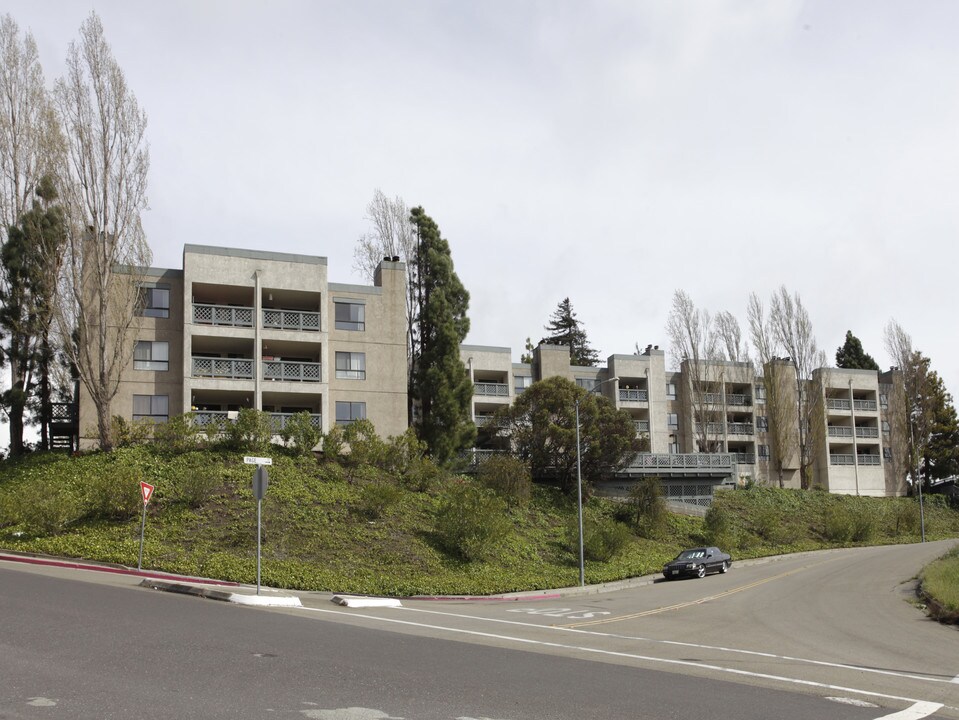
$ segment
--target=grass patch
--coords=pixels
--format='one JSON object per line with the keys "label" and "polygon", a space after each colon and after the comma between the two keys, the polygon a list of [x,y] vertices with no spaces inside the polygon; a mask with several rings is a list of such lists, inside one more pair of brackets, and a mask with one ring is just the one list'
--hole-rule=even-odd
{"label": "grass patch", "polygon": [[[922,571],[920,579],[923,592],[931,598],[941,610],[954,616],[959,615],[959,548],[955,548],[946,555],[930,564]],[[953,616],[953,623],[957,618]]]}

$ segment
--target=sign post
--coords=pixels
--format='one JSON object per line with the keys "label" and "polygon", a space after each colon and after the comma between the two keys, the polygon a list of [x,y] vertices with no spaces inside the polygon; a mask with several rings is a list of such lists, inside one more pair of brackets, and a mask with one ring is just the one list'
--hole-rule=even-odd
{"label": "sign post", "polygon": [[145,482],[141,481],[140,486],[143,505],[141,523],[141,532],[138,565],[138,570],[142,570],[142,563],[144,540],[146,509],[154,491],[155,487]]}
{"label": "sign post", "polygon": [[272,465],[272,458],[252,457],[248,456],[244,458],[244,464],[253,464],[257,465],[253,478],[252,487],[254,496],[257,501],[257,554],[256,571],[257,595],[260,595],[261,563],[261,510],[262,500],[266,493],[269,482],[268,472],[265,466]]}

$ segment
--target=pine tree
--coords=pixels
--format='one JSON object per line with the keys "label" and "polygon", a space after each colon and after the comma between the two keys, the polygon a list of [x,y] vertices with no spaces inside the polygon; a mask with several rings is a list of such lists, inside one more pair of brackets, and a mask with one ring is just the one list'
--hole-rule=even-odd
{"label": "pine tree", "polygon": [[838,368],[847,369],[866,369],[879,371],[879,367],[873,357],[864,351],[861,341],[849,330],[847,330],[844,345],[837,349],[836,356],[836,363]]}
{"label": "pine tree", "polygon": [[547,344],[564,345],[570,347],[571,365],[595,367],[599,361],[599,356],[597,351],[590,347],[586,333],[572,308],[571,302],[568,297],[558,304],[557,308],[550,318],[550,323],[544,328],[551,334],[540,341]]}
{"label": "pine tree", "polygon": [[447,462],[461,450],[471,446],[477,433],[470,414],[473,390],[468,372],[460,358],[459,346],[464,341],[469,329],[468,309],[469,295],[454,271],[449,245],[441,236],[438,226],[424,211],[422,207],[412,209],[411,218],[417,237],[414,264],[416,269],[417,315],[415,319],[416,341],[414,345],[410,389],[411,402],[420,409],[416,425],[419,436],[426,443],[432,458],[441,463]]}

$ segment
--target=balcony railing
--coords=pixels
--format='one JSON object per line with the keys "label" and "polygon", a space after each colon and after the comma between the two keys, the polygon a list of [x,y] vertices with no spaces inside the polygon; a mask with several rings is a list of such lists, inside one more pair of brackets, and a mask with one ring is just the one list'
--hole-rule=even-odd
{"label": "balcony railing", "polygon": [[245,359],[192,357],[192,377],[224,378],[229,379],[253,379],[253,359]]}
{"label": "balcony railing", "polygon": [[826,405],[828,409],[848,411],[851,409],[851,402],[847,399],[827,398]]}
{"label": "balcony railing", "polygon": [[830,425],[828,428],[828,437],[853,437],[853,428],[846,426],[838,426]]}
{"label": "balcony railing", "polygon": [[733,456],[729,453],[692,453],[688,454],[639,453],[634,458],[630,466],[641,468],[664,468],[675,469],[698,468],[731,468],[733,464]]}
{"label": "balcony railing", "polygon": [[649,432],[650,426],[650,422],[645,420],[634,420],[634,425],[636,432]]}
{"label": "balcony railing", "polygon": [[755,454],[753,453],[736,452],[732,454],[734,461],[739,464],[755,464]]}
{"label": "balcony railing", "polygon": [[493,427],[504,427],[508,426],[508,421],[505,419],[497,419],[496,416],[487,414],[481,414],[474,417],[474,424],[478,427],[482,427],[486,426]]}
{"label": "balcony railing", "polygon": [[265,328],[316,332],[320,330],[320,312],[288,310],[263,309],[263,324]]}
{"label": "balcony railing", "polygon": [[[724,431],[723,423],[719,422],[710,422],[706,424],[706,433],[712,435],[722,435]],[[697,430],[702,433],[703,427],[703,423],[697,423]]]}
{"label": "balcony railing", "polygon": [[751,398],[744,394],[726,394],[726,404],[729,406],[751,406]]}
{"label": "balcony railing", "polygon": [[619,389],[619,400],[622,402],[648,402],[648,393],[646,390],[636,389]]}
{"label": "balcony railing", "polygon": [[860,411],[870,411],[875,412],[877,409],[877,402],[872,400],[853,400],[855,410]]}
{"label": "balcony railing", "polygon": [[881,465],[881,458],[880,454],[862,453],[857,455],[857,463],[861,466],[877,466]]}
{"label": "balcony railing", "polygon": [[722,393],[704,393],[704,403],[709,404],[719,405],[723,404],[723,397]]}
{"label": "balcony railing", "polygon": [[264,380],[279,381],[306,382],[317,383],[321,381],[321,362],[308,362],[273,360],[263,361],[263,374]]}
{"label": "balcony railing", "polygon": [[474,382],[474,394],[478,395],[498,397],[509,397],[509,385],[505,383],[485,382]]}
{"label": "balcony railing", "polygon": [[75,421],[76,406],[72,403],[50,403],[51,414],[50,421],[56,423],[71,423]]}
{"label": "balcony railing", "polygon": [[830,454],[830,464],[840,466],[850,466],[855,464],[855,456],[852,454]]}
{"label": "balcony railing", "polygon": [[754,426],[750,423],[728,423],[727,425],[728,433],[738,435],[754,435]]}
{"label": "balcony railing", "polygon": [[193,303],[193,323],[221,326],[253,327],[253,307],[247,307]]}
{"label": "balcony railing", "polygon": [[879,429],[875,427],[863,426],[856,426],[856,437],[861,438],[879,438]]}
{"label": "balcony railing", "polygon": [[[285,428],[289,420],[299,413],[270,413],[269,416],[276,433],[282,432]],[[310,424],[317,429],[322,429],[322,414],[310,413]]]}

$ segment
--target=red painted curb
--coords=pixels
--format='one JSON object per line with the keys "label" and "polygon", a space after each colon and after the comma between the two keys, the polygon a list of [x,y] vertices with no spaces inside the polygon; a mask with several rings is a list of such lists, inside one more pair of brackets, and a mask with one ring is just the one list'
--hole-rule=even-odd
{"label": "red painted curb", "polygon": [[525,596],[507,597],[473,596],[410,596],[401,599],[423,601],[471,601],[508,602],[531,601],[563,598],[562,594],[538,594]]}
{"label": "red painted curb", "polygon": [[127,575],[148,578],[175,580],[213,585],[236,587],[241,584],[235,582],[193,577],[165,573],[153,571],[143,571],[130,568],[99,565],[48,558],[0,554],[0,561],[19,562],[29,564]]}

